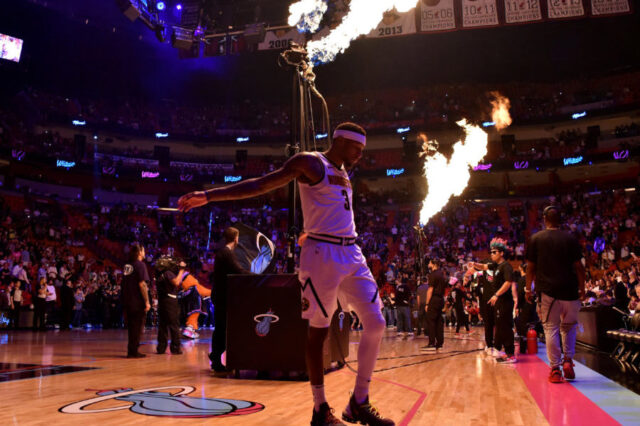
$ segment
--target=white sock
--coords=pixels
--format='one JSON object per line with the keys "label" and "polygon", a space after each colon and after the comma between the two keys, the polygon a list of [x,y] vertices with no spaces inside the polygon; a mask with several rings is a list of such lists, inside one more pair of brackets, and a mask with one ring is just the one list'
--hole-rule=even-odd
{"label": "white sock", "polygon": [[319,411],[320,407],[323,403],[327,402],[326,399],[324,389],[324,385],[311,385],[311,388],[313,396],[314,405],[314,409],[317,413]]}

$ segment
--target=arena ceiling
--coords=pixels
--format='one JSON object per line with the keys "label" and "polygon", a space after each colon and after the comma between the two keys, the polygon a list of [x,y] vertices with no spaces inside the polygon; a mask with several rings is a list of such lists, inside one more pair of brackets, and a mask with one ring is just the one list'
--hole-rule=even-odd
{"label": "arena ceiling", "polygon": [[[70,92],[91,93],[118,93],[152,97],[182,97],[203,101],[214,98],[232,101],[246,98],[287,99],[289,95],[290,75],[276,66],[276,52],[258,52],[235,56],[179,60],[175,49],[168,44],[159,43],[152,32],[138,22],[132,23],[125,18],[113,0],[3,0],[3,12],[0,16],[0,32],[25,38],[23,62],[17,66],[1,64],[0,73],[15,82],[13,89],[28,83]],[[528,25],[386,39],[356,41],[350,50],[333,63],[317,69],[319,88],[328,94],[344,91],[402,87],[447,82],[485,82],[575,79],[590,75],[599,75],[640,67],[640,12],[630,15],[607,18],[542,23]],[[282,14],[291,0],[244,0],[224,1],[212,1],[212,16],[231,7],[250,17],[258,3],[270,20]],[[218,17],[212,25],[239,24],[232,19]],[[633,0],[634,10],[639,11],[640,0]]]}

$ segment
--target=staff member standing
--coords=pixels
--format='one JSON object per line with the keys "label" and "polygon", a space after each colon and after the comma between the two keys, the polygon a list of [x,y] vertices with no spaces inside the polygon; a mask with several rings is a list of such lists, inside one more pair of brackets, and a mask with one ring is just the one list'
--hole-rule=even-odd
{"label": "staff member standing", "polygon": [[[575,236],[560,229],[560,211],[554,206],[548,206],[542,211],[546,229],[533,235],[529,242],[526,253],[527,264],[525,296],[530,303],[533,299],[532,285],[535,280],[535,289],[539,296],[538,313],[543,324],[545,334],[547,353],[551,367],[549,378],[550,383],[563,383],[561,364],[566,380],[575,380],[572,360],[575,353],[576,330],[581,302],[585,294],[585,271],[581,262],[582,254],[579,242]],[[561,359],[560,334],[562,338],[562,349],[564,353],[564,360]]]}
{"label": "staff member standing", "polygon": [[145,255],[144,247],[138,243],[132,243],[130,250],[130,262],[124,266],[124,275],[122,283],[122,300],[127,319],[128,333],[128,349],[127,358],[142,358],[146,356],[138,351],[143,326],[146,314],[150,309],[149,295],[148,290],[149,276],[146,266],[143,262]]}
{"label": "staff member standing", "polygon": [[442,348],[444,340],[444,321],[442,316],[442,312],[445,304],[444,294],[448,284],[445,275],[441,269],[441,262],[437,259],[430,259],[428,266],[431,272],[428,278],[429,287],[427,291],[426,303],[427,305],[427,321],[429,333],[429,344],[421,348],[421,351],[428,352],[435,351]]}
{"label": "staff member standing", "polygon": [[233,227],[229,227],[224,231],[225,245],[216,254],[215,258],[213,276],[214,276],[213,291],[214,314],[215,326],[212,338],[211,352],[209,356],[211,363],[211,368],[217,372],[223,372],[227,370],[221,361],[221,357],[226,349],[227,307],[227,276],[230,274],[249,274],[251,272],[242,268],[238,262],[234,252],[239,242],[239,230]]}
{"label": "staff member standing", "polygon": [[499,352],[495,347],[494,339],[495,317],[495,309],[489,302],[490,298],[495,294],[496,290],[493,280],[495,266],[490,268],[489,265],[493,263],[489,260],[484,260],[478,263],[471,262],[465,275],[471,275],[475,272],[476,273],[481,293],[480,303],[479,307],[484,327],[485,341],[485,353],[491,356],[498,356]]}
{"label": "staff member standing", "polygon": [[491,260],[495,263],[494,276],[494,285],[497,290],[487,303],[495,307],[496,322],[495,343],[498,350],[504,348],[505,355],[496,360],[502,364],[511,364],[516,363],[513,326],[513,312],[517,302],[517,290],[512,266],[505,258],[507,251],[507,242],[499,238],[494,238],[490,244],[490,250]]}
{"label": "staff member standing", "polygon": [[180,308],[177,297],[183,280],[189,274],[183,269],[185,265],[181,262],[179,271],[176,274],[170,270],[165,270],[156,281],[158,292],[158,312],[159,316],[158,333],[158,344],[156,350],[158,354],[164,354],[167,347],[168,335],[170,332],[171,338],[170,350],[172,354],[177,355],[182,354],[181,347],[181,340],[179,322]]}

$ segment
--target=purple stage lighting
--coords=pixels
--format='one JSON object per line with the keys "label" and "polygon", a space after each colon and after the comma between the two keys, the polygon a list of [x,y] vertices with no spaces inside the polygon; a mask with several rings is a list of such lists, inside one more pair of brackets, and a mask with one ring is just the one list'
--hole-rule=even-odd
{"label": "purple stage lighting", "polygon": [[165,9],[165,3],[161,1],[159,2],[158,2],[156,6],[158,10],[162,11],[163,10]]}
{"label": "purple stage lighting", "polygon": [[177,4],[176,7],[177,10],[180,11],[182,10],[182,6],[181,4]]}

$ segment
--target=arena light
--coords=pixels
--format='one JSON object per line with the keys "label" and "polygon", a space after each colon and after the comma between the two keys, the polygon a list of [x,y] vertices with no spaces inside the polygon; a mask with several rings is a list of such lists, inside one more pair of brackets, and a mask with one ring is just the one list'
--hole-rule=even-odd
{"label": "arena light", "polygon": [[486,127],[490,127],[495,125],[495,122],[491,121],[487,121],[482,123],[482,126],[486,128]]}
{"label": "arena light", "polygon": [[56,167],[65,168],[67,169],[75,167],[76,164],[77,163],[68,161],[57,159],[56,163]]}
{"label": "arena light", "polygon": [[581,163],[583,161],[583,157],[581,156],[577,156],[579,157],[574,157],[564,158],[563,161],[564,166],[573,165]]}
{"label": "arena light", "polygon": [[584,111],[580,113],[575,113],[572,115],[572,119],[576,120],[587,116],[587,112],[585,111]]}
{"label": "arena light", "polygon": [[475,171],[489,171],[492,167],[492,163],[488,163],[490,164],[480,164],[476,165],[473,169]]}
{"label": "arena light", "polygon": [[229,183],[238,182],[242,180],[242,176],[224,176],[224,181],[225,183]]}
{"label": "arena light", "polygon": [[405,169],[403,168],[399,169],[387,169],[386,171],[386,175],[389,176],[395,177],[401,175],[405,173]]}
{"label": "arena light", "polygon": [[396,130],[397,134],[401,134],[409,132],[412,129],[409,127],[401,127]]}
{"label": "arena light", "polygon": [[163,11],[164,10],[166,6],[164,2],[160,1],[161,2],[158,2],[156,6],[159,11]]}
{"label": "arena light", "polygon": [[84,126],[86,125],[86,121],[82,120],[72,120],[72,124],[75,126]]}
{"label": "arena light", "polygon": [[181,11],[182,9],[182,5],[180,4],[178,4],[175,6],[176,10]]}
{"label": "arena light", "polygon": [[614,152],[613,155],[614,159],[617,160],[627,159],[629,156],[629,151],[627,150],[620,150],[622,151]]}
{"label": "arena light", "polygon": [[170,137],[169,136],[169,133],[165,133],[157,132],[156,134],[155,132],[155,137],[159,139],[166,138]]}
{"label": "arena light", "polygon": [[328,134],[326,133],[322,133],[320,134],[316,134],[316,139],[324,139],[328,137]]}
{"label": "arena light", "polygon": [[527,161],[517,161],[515,162],[514,163],[514,168],[518,170],[523,169],[527,169],[529,166],[529,162]]}
{"label": "arena light", "polygon": [[147,178],[151,179],[159,177],[160,173],[158,172],[146,171],[142,171],[141,173],[141,177],[143,178]]}
{"label": "arena light", "polygon": [[12,158],[13,158],[18,161],[22,161],[25,157],[26,154],[25,151],[14,149],[12,149]]}
{"label": "arena light", "polygon": [[242,143],[247,142],[251,139],[248,137],[237,137],[236,140],[237,143]]}

